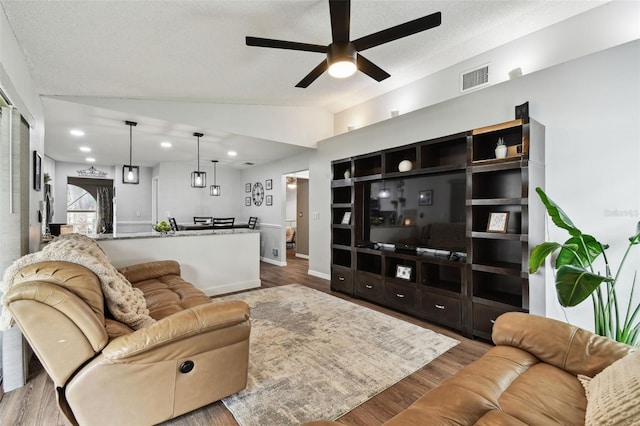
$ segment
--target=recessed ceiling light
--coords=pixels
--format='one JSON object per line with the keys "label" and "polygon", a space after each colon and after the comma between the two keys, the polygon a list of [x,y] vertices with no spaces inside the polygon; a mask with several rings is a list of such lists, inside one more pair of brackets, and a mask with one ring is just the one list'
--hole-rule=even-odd
{"label": "recessed ceiling light", "polygon": [[83,152],[91,152],[91,148],[86,146],[82,146],[78,148],[80,149],[79,150]]}
{"label": "recessed ceiling light", "polygon": [[85,135],[85,132],[79,129],[71,129],[70,132],[71,135],[78,136],[80,137]]}
{"label": "recessed ceiling light", "polygon": [[91,157],[87,157],[86,160],[87,162],[91,162],[92,163],[96,161],[95,158]]}
{"label": "recessed ceiling light", "polygon": [[172,147],[172,143],[167,141],[164,141],[160,143],[161,147],[165,148],[169,148]]}
{"label": "recessed ceiling light", "polygon": [[235,151],[228,151],[227,155],[233,157],[237,156],[237,152]]}

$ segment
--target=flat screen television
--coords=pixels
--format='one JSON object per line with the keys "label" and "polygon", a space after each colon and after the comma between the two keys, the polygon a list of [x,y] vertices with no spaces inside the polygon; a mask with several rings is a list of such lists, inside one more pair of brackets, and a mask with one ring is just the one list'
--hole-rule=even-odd
{"label": "flat screen television", "polygon": [[373,243],[403,245],[420,248],[466,252],[465,233],[466,227],[465,220],[466,176],[464,171],[451,172],[367,182],[363,184],[363,216],[361,233],[364,245]]}

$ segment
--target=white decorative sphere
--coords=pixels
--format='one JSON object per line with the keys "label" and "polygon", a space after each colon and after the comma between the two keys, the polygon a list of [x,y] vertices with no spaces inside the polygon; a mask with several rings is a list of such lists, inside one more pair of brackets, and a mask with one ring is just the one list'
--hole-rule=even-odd
{"label": "white decorative sphere", "polygon": [[400,162],[398,166],[398,170],[401,172],[406,172],[411,170],[413,165],[412,166],[412,162],[409,160],[404,160]]}

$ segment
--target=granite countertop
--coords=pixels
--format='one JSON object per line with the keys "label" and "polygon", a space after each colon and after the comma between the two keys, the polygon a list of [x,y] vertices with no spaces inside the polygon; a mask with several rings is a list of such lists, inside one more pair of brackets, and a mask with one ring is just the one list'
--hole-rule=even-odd
{"label": "granite countertop", "polygon": [[236,234],[259,233],[259,231],[245,228],[239,228],[237,229],[205,230],[189,231],[171,231],[165,234],[155,231],[148,232],[130,233],[104,234],[88,234],[89,237],[99,241],[104,240],[140,239],[147,238],[168,238],[188,236],[204,236],[219,235]]}

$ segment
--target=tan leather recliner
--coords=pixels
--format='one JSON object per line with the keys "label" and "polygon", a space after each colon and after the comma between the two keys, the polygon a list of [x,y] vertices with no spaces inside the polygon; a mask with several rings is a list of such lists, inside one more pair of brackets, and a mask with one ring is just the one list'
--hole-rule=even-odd
{"label": "tan leather recliner", "polygon": [[174,261],[160,261],[130,267],[120,271],[135,285],[144,292],[150,314],[158,322],[135,331],[108,316],[99,279],[94,273],[80,265],[64,262],[42,262],[23,268],[16,280],[21,282],[6,293],[4,300],[7,307],[57,388],[58,405],[71,422],[83,425],[146,425],[155,424],[183,414],[237,392],[246,386],[248,365],[250,327],[248,306],[242,301],[212,302],[205,294],[180,278],[180,266]]}

